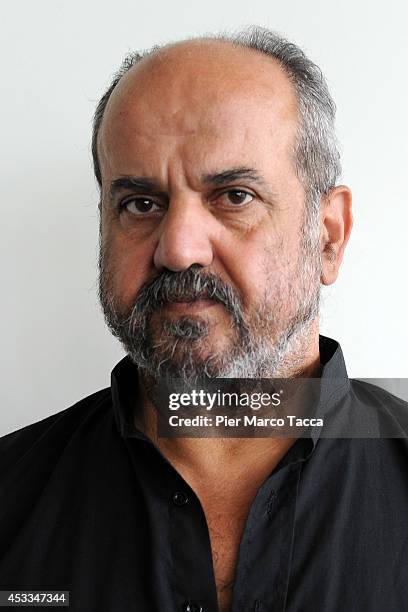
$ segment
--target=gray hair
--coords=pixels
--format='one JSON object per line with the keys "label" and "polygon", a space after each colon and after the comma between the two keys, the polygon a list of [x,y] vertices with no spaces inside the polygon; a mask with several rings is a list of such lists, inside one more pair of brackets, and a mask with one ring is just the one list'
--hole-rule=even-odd
{"label": "gray hair", "polygon": [[[213,40],[256,50],[273,58],[278,62],[293,85],[297,95],[299,119],[297,135],[293,152],[295,169],[298,177],[304,187],[306,195],[306,223],[315,225],[321,197],[328,193],[331,188],[335,186],[341,172],[340,158],[334,126],[336,107],[328,89],[327,84],[319,67],[311,61],[299,47],[272,31],[258,26],[253,26],[233,34],[211,34],[197,38],[203,40]],[[120,80],[128,70],[145,58],[158,52],[168,45],[155,46],[148,50],[127,55],[108,88],[98,103],[93,119],[92,150],[95,176],[100,188],[102,183],[101,173],[97,150],[97,139],[106,106],[113,91]]]}

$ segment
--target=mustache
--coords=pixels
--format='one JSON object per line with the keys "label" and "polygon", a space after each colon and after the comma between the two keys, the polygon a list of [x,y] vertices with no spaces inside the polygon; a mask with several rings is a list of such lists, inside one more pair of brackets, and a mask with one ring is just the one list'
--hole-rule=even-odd
{"label": "mustache", "polygon": [[133,306],[146,315],[164,306],[168,303],[179,301],[192,302],[203,299],[213,301],[221,304],[233,315],[241,314],[243,301],[239,292],[223,281],[216,275],[203,270],[199,264],[193,264],[190,268],[177,272],[166,270],[145,283],[138,292]]}

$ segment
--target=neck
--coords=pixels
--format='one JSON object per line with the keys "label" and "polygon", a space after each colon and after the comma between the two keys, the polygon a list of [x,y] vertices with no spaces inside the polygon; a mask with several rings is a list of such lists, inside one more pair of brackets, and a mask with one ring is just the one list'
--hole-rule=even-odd
{"label": "neck", "polygon": [[[136,426],[144,432],[190,484],[199,480],[207,483],[216,482],[218,487],[223,477],[231,483],[231,475],[236,477],[237,487],[243,474],[250,474],[252,478],[257,473],[262,477],[275,468],[297,438],[221,438],[217,437],[199,438],[162,438],[157,436],[157,412],[148,395],[142,374],[140,380],[142,395],[142,405],[141,418],[135,421]],[[310,377],[320,377],[321,372],[318,329],[316,324],[314,328],[313,341],[298,348],[297,354],[286,358],[281,372],[278,376],[287,378],[295,376]],[[297,363],[296,368],[290,367],[291,363]]]}

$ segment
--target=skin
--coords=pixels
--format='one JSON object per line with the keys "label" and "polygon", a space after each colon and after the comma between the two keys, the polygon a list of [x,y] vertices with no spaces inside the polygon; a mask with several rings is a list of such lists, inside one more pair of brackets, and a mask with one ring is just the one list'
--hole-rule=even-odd
{"label": "skin", "polygon": [[[296,266],[305,199],[304,189],[296,175],[291,154],[297,125],[296,96],[289,80],[275,61],[256,52],[214,42],[196,41],[175,45],[135,66],[123,78],[113,93],[106,109],[99,136],[98,147],[103,182],[101,203],[102,241],[108,245],[114,292],[124,307],[130,307],[140,287],[153,275],[166,268],[177,272],[198,263],[240,291],[246,313],[252,313],[265,297],[265,286],[287,307],[282,309],[281,325],[295,307],[287,299],[290,285],[297,282]],[[144,397],[140,425],[197,493],[205,511],[210,530],[220,610],[227,610],[230,603],[233,570],[240,538],[249,507],[260,485],[293,443],[295,439],[213,439],[157,439],[154,412],[140,380]],[[336,280],[352,225],[351,194],[346,186],[338,186],[322,201],[320,220],[321,283],[328,285]],[[222,352],[231,341],[228,314],[221,304],[199,302],[194,304],[173,304],[154,317],[155,335],[160,339],[160,317],[205,316],[210,322],[209,347]],[[282,375],[291,376],[290,362],[300,363],[303,376],[319,375],[318,317],[309,327],[296,355],[289,356]],[[111,198],[109,193],[112,181],[124,176],[146,177],[155,180],[157,187],[152,193],[126,188],[119,191]],[[221,186],[203,181],[205,176],[234,168],[251,168],[261,178],[256,181],[239,178]],[[137,202],[149,200],[150,212],[140,214],[131,196],[145,196]],[[236,206],[237,196],[232,189],[247,193],[241,206]],[[117,207],[125,199],[128,208],[119,213]]]}

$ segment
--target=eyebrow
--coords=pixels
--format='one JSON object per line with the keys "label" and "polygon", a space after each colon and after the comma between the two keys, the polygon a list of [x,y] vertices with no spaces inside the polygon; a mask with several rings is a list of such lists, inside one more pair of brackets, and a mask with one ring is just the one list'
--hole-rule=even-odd
{"label": "eyebrow", "polygon": [[271,206],[276,207],[278,200],[278,195],[267,181],[255,169],[247,167],[238,167],[219,172],[207,174],[202,177],[202,181],[204,184],[213,185],[218,187],[230,184],[235,181],[242,180],[246,182],[262,188],[262,193],[266,198]]}
{"label": "eyebrow", "polygon": [[239,168],[233,168],[220,172],[207,174],[202,177],[202,182],[205,184],[211,184],[221,186],[239,179],[246,180],[246,181],[262,183],[264,182],[261,176],[252,168],[241,167]]}
{"label": "eyebrow", "polygon": [[[246,167],[238,167],[229,169],[219,172],[205,174],[201,178],[202,183],[206,185],[211,185],[219,187],[238,180],[244,180],[253,183],[257,183],[266,186],[266,182],[256,170]],[[112,181],[110,186],[109,195],[112,200],[116,192],[123,190],[135,190],[145,194],[166,195],[158,180],[149,177],[123,176]]]}
{"label": "eyebrow", "polygon": [[158,182],[154,179],[146,177],[123,176],[112,181],[109,190],[110,199],[112,200],[114,196],[118,191],[127,190],[139,191],[140,193],[161,195],[165,194]]}

